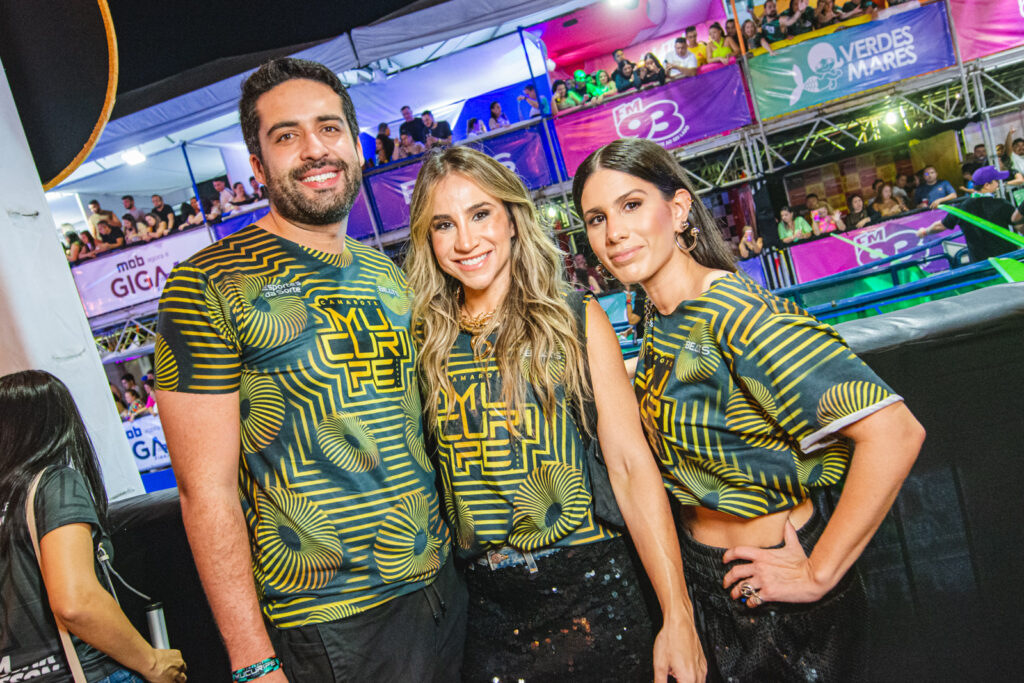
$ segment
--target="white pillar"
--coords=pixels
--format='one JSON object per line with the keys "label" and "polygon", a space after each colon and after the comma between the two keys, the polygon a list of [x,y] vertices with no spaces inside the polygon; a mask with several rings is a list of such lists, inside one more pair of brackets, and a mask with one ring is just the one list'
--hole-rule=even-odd
{"label": "white pillar", "polygon": [[0,167],[0,259],[0,375],[27,369],[43,369],[60,378],[71,390],[97,451],[108,496],[112,500],[142,494],[144,490],[117,413],[81,303],[63,251],[55,239],[54,224],[4,71],[0,64],[0,139],[3,151]]}
{"label": "white pillar", "polygon": [[247,193],[251,192],[248,178],[253,175],[249,153],[245,147],[239,129],[237,142],[232,144],[220,144],[220,151],[230,183],[241,182],[245,187]]}

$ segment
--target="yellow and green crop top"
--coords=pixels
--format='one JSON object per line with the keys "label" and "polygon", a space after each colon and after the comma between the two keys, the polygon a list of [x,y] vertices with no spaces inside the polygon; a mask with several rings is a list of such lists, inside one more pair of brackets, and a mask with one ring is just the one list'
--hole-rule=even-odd
{"label": "yellow and green crop top", "polygon": [[[583,440],[574,415],[559,386],[556,410],[548,421],[533,391],[528,386],[523,410],[510,418],[520,436],[509,433],[506,418],[509,412],[502,398],[502,379],[493,353],[479,360],[474,357],[470,334],[461,331],[449,355],[447,373],[455,392],[443,391],[439,398],[436,437],[445,506],[454,532],[457,552],[467,559],[506,545],[530,551],[553,546],[581,545],[616,537],[618,533],[601,525],[595,518]],[[590,296],[575,292],[566,295],[577,314]],[[555,357],[547,367],[556,379],[564,369],[564,360]]]}
{"label": "yellow and green crop top", "polygon": [[683,505],[698,505],[749,518],[789,509],[808,497],[809,488],[837,484],[847,471],[852,446],[837,431],[901,399],[851,351],[837,332],[794,304],[776,296],[735,272],[714,281],[702,297],[682,302],[670,316],[656,316],[647,333],[635,380],[642,419],[669,490]]}

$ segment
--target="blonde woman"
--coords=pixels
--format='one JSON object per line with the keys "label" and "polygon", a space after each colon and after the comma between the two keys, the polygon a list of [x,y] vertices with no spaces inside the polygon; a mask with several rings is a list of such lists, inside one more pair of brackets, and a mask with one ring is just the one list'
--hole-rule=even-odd
{"label": "blonde woman", "polygon": [[[463,558],[470,597],[463,680],[652,680],[652,648],[655,680],[703,680],[704,665],[685,588],[669,506],[642,428],[614,333],[600,306],[588,295],[569,291],[562,277],[561,253],[540,226],[536,210],[519,178],[495,160],[467,147],[454,147],[423,162],[412,198],[411,243],[407,265],[418,343],[418,369],[428,428],[436,444],[447,513]],[[655,639],[626,538],[609,521],[615,514],[602,506],[599,472],[586,452],[599,439],[618,505],[661,605],[665,625]]]}

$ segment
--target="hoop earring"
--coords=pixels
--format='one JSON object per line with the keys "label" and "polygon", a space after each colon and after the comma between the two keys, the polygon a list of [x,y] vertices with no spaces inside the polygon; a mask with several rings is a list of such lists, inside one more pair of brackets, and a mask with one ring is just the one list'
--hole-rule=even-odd
{"label": "hoop earring", "polygon": [[[682,231],[675,233],[674,241],[677,247],[683,252],[688,254],[694,250],[697,245],[700,228],[690,225],[689,221],[684,221],[682,225]],[[692,237],[692,242],[689,246],[685,244],[685,238],[681,239],[688,231]]]}

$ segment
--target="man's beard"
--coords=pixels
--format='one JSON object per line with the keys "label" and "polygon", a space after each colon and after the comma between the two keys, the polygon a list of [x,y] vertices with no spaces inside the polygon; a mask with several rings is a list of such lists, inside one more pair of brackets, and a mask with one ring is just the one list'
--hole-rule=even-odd
{"label": "man's beard", "polygon": [[[352,166],[339,159],[323,159],[303,165],[301,168],[275,173],[268,173],[266,179],[266,189],[272,206],[284,218],[294,223],[321,226],[340,222],[347,217],[360,190],[361,170],[358,166]],[[305,194],[300,186],[300,178],[314,169],[333,166],[342,177],[339,181],[345,184],[340,193],[336,187],[324,192],[318,192],[313,198]]]}

